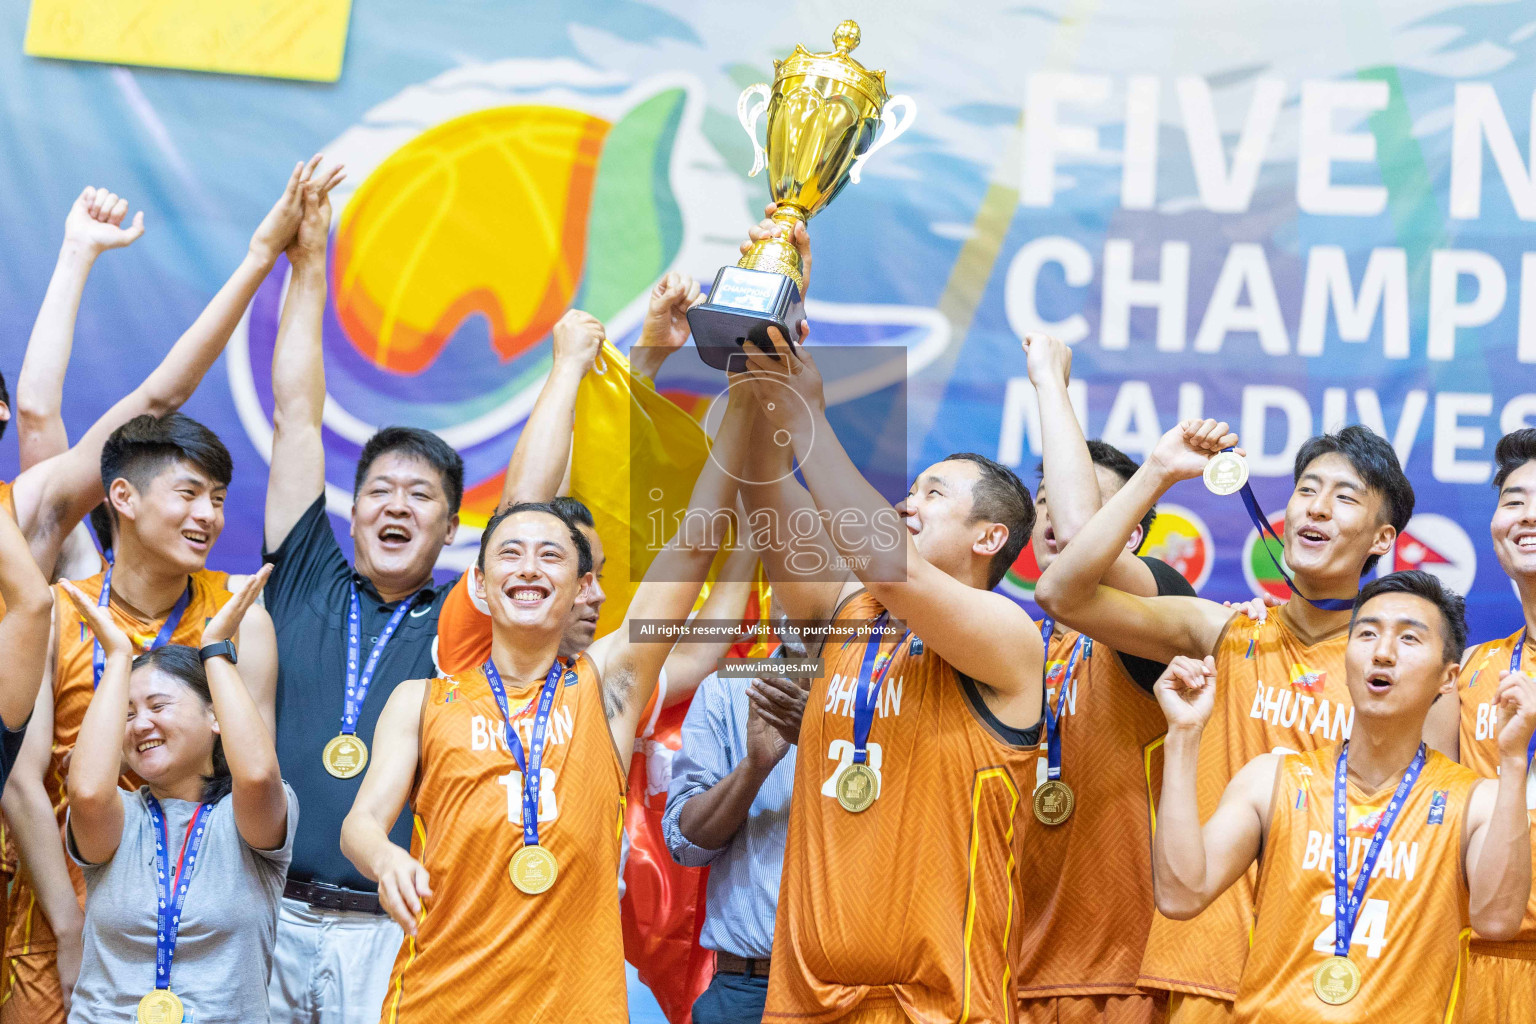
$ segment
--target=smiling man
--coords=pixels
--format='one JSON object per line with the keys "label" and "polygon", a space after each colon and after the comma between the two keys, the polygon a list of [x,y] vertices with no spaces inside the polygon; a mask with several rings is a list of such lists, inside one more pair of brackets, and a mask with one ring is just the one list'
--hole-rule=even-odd
{"label": "smiling man", "polygon": [[[1385,1020],[1421,1024],[1458,1019],[1464,935],[1469,926],[1491,940],[1514,938],[1530,895],[1530,832],[1525,805],[1527,745],[1536,726],[1536,682],[1520,672],[1504,671],[1495,684],[1498,781],[1487,780],[1423,744],[1424,723],[1432,704],[1453,694],[1466,635],[1463,601],[1429,574],[1411,570],[1383,576],[1360,591],[1349,628],[1344,662],[1355,718],[1350,737],[1308,753],[1264,753],[1244,764],[1226,787],[1214,812],[1202,813],[1196,793],[1202,735],[1224,684],[1214,659],[1176,658],[1155,688],[1168,722],[1159,828],[1153,844],[1158,908],[1179,919],[1195,916],[1257,864],[1260,876],[1251,951],[1237,987],[1235,1021],[1280,1024]],[[1467,1017],[1480,1021],[1525,1019],[1500,1013]]]}
{"label": "smiling man", "polygon": [[[1199,804],[1202,817],[1213,812],[1226,784],[1245,763],[1270,751],[1307,751],[1348,738],[1352,715],[1343,669],[1350,607],[1363,573],[1388,552],[1412,513],[1414,494],[1388,442],[1360,425],[1312,438],[1301,446],[1294,461],[1293,490],[1285,508],[1284,557],[1299,592],[1261,624],[1217,602],[1191,597],[1134,595],[1101,583],[1141,519],[1174,483],[1201,475],[1210,456],[1237,443],[1225,424],[1207,420],[1181,423],[1161,438],[1146,462],[1056,557],[1039,581],[1035,596],[1046,613],[1123,654],[1164,662],[1179,656],[1213,659],[1222,682],[1207,738],[1200,748]],[[1192,922],[1154,916],[1138,985],[1171,992],[1169,1018],[1173,1024],[1228,1021],[1248,948],[1253,888],[1252,874],[1243,877]]]}
{"label": "smiling man", "polygon": [[[107,609],[140,653],[172,643],[198,646],[205,622],[232,596],[225,588],[225,575],[205,570],[207,558],[224,525],[224,500],[232,472],[230,454],[212,431],[179,413],[157,418],[146,415],[129,420],[108,437],[102,449],[100,473],[113,522],[115,560],[103,571],[75,586]],[[100,674],[104,653],[62,590],[58,591],[42,687],[15,770],[2,800],[24,866],[9,895],[12,989],[7,1011],[28,1022],[62,1021],[80,964],[85,878],[66,857],[60,838],[68,809],[65,762],[74,746]],[[238,635],[241,674],[271,729],[277,652],[270,618],[259,606],[246,613]]]}

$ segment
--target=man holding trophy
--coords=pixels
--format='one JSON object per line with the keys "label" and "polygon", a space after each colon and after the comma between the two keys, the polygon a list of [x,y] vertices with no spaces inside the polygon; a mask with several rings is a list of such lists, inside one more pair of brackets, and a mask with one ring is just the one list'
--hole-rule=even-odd
{"label": "man holding trophy", "polygon": [[[821,642],[822,671],[813,681],[801,728],[764,1021],[800,1024],[1011,1020],[1020,931],[1014,918],[1028,793],[1034,779],[1042,704],[1043,644],[1022,608],[993,589],[1027,542],[1035,514],[1028,490],[1010,470],[980,455],[958,453],[927,469],[895,509],[864,479],[831,430],[816,361],[798,344],[809,254],[803,223],[856,176],[862,160],[911,122],[912,103],[886,94],[883,73],[866,69],[849,55],[858,41],[858,26],[844,21],[829,53],[813,54],[800,47],[777,65],[774,86],[748,89],[740,113],[750,132],[762,111],[768,114],[766,158],[773,202],[772,218],[755,229],[740,265],[720,271],[708,301],[689,313],[701,355],[708,364],[741,371],[775,440],[756,438],[741,490],[751,512],[770,520],[836,523],[809,540],[832,570],[808,574],[791,553],[766,544],[763,557],[778,601]],[[791,471],[791,455],[807,483],[802,488]]]}

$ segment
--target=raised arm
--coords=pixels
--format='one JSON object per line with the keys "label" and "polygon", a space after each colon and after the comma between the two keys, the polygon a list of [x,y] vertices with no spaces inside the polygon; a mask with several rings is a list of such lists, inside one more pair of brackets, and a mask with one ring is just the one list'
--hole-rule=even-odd
{"label": "raised arm", "polygon": [[80,969],[82,950],[83,912],[75,892],[52,803],[45,781],[51,769],[51,753],[54,723],[52,689],[54,643],[50,637],[48,659],[36,705],[10,777],[0,798],[10,836],[14,841],[20,862],[25,865],[37,902],[58,944],[58,973],[67,1007]]}
{"label": "raised arm", "polygon": [[121,424],[141,414],[161,416],[176,410],[189,398],[226,345],[255,292],[296,230],[300,209],[296,182],[302,165],[291,176],[286,190],[255,232],[244,260],[215,297],[144,381],[92,425],[72,448],[23,472],[14,483],[14,496],[19,520],[41,569],[50,574],[65,535],[105,496],[100,477],[100,454],[107,437]]}
{"label": "raised arm", "polygon": [[1485,780],[1476,788],[1468,809],[1465,861],[1471,923],[1481,937],[1494,941],[1510,941],[1518,934],[1531,893],[1531,825],[1527,814],[1528,746],[1536,725],[1536,681],[1522,673],[1504,673],[1497,692],[1498,718],[1499,777],[1495,780]]}
{"label": "raised arm", "polygon": [[128,201],[105,189],[87,187],[72,205],[66,219],[64,241],[30,337],[17,382],[16,400],[19,464],[22,470],[68,450],[69,444],[61,412],[63,385],[73,346],[75,324],[85,284],[96,258],[104,251],[128,246],[143,234],[143,211],[136,213],[128,228],[121,227],[129,209]]}
{"label": "raised arm", "polygon": [[702,301],[700,287],[695,279],[679,272],[670,272],[651,289],[640,338],[631,348],[628,356],[632,373],[653,383],[663,363],[686,342],[690,333],[687,317],[688,310]]}
{"label": "raised arm", "polygon": [[[715,671],[719,661],[736,641],[735,636],[681,641],[672,648],[665,661],[666,689],[662,707],[670,707],[691,699],[702,680]],[[719,622],[730,621],[741,622],[752,591],[758,554],[744,542],[728,552],[718,575],[696,616],[698,620]]]}
{"label": "raised arm", "polygon": [[5,613],[0,620],[0,650],[6,653],[0,661],[0,725],[9,730],[21,729],[31,715],[47,660],[52,604],[51,589],[32,557],[18,525],[5,509],[0,509],[0,596],[4,602]]}
{"label": "raised arm", "polygon": [[1280,757],[1273,754],[1262,755],[1245,765],[1229,783],[1213,816],[1202,828],[1196,793],[1196,768],[1201,734],[1213,711],[1216,685],[1214,659],[1173,658],[1154,691],[1169,723],[1164,748],[1163,782],[1153,849],[1155,905],[1163,915],[1178,920],[1192,918],[1208,906],[1243,874],[1259,855]]}
{"label": "raised arm", "polygon": [[1210,455],[1236,442],[1225,423],[1207,420],[1183,422],[1165,434],[1140,470],[1088,521],[1045,571],[1037,585],[1034,598],[1048,614],[1120,652],[1165,663],[1177,656],[1202,657],[1212,651],[1232,611],[1215,602],[1183,596],[1143,597],[1119,591],[1100,582],[1124,552],[1126,541],[1143,517],[1174,482],[1200,476]]}
{"label": "raised arm", "polygon": [[593,365],[605,337],[605,326],[592,315],[573,309],[564,314],[553,329],[553,366],[523,427],[506,472],[500,505],[503,509],[521,501],[548,501],[557,496],[569,462],[574,433],[575,408],[580,382]]}
{"label": "raised arm", "polygon": [[352,807],[342,824],[340,843],[342,852],[364,876],[378,883],[381,907],[410,935],[415,936],[423,899],[432,895],[426,868],[406,850],[390,842],[389,831],[407,803],[418,767],[420,742],[419,725],[428,684],[427,680],[409,680],[395,687],[380,715],[372,740],[372,756]]}
{"label": "raised arm", "polygon": [[[1070,348],[1055,338],[1037,334],[1024,337],[1029,378],[1036,391],[1041,430],[1043,476],[1039,498],[1048,495],[1048,519],[1055,550],[1060,551],[1080,533],[1103,503],[1094,464],[1068,392],[1072,354]],[[1132,528],[1100,582],[1116,589],[1145,597],[1156,597],[1159,591],[1151,570],[1134,553],[1141,539],[1139,529]],[[1134,534],[1135,544],[1128,543]]]}
{"label": "raised arm", "polygon": [[272,368],[274,434],[264,517],[264,540],[267,551],[276,551],[303,514],[324,491],[325,477],[322,421],[326,391],[323,355],[323,324],[327,290],[327,255],[332,211],[328,193],[344,178],[339,166],[317,176],[318,156],[314,157],[291,183],[300,198],[301,215],[287,252],[292,270],[273,351]]}
{"label": "raised arm", "polygon": [[[272,732],[244,680],[240,669],[224,655],[204,661],[214,711],[232,781],[232,803],[236,826],[247,845],[257,850],[273,850],[282,846],[286,835],[288,808]],[[240,631],[243,617],[250,612],[273,567],[268,562],[256,573],[247,577],[239,590],[205,626],[200,644],[204,647],[232,638]]]}
{"label": "raised arm", "polygon": [[133,654],[132,644],[112,619],[109,611],[83,595],[71,582],[60,583],[78,613],[85,618],[105,654],[105,663],[99,684],[87,708],[70,761],[67,784],[69,800],[69,830],[81,858],[98,865],[112,859],[120,843],[124,819],[118,784],[129,702],[129,683]]}
{"label": "raised arm", "polygon": [[731,532],[743,448],[756,422],[750,402],[742,389],[734,389],[711,451],[697,479],[678,531],[653,560],[628,607],[621,628],[597,641],[590,651],[602,674],[606,710],[616,746],[623,751],[634,741],[640,716],[650,698],[673,643],[671,639],[649,642],[638,641],[630,635],[635,620],[682,621],[692,608],[716,554]]}
{"label": "raised arm", "polygon": [[[786,432],[790,437],[812,498],[831,524],[826,533],[856,577],[894,618],[902,621],[957,670],[1008,698],[1039,694],[1044,653],[1039,634],[1021,607],[999,593],[974,587],[933,566],[921,556],[895,509],[866,481],[837,438],[826,416],[820,376],[806,348],[791,349],[775,329],[770,328],[779,361],[749,346],[748,364],[761,412],[771,429]],[[989,541],[997,551],[1007,543],[1007,531],[999,527]],[[987,644],[976,643],[978,635],[991,638]]]}

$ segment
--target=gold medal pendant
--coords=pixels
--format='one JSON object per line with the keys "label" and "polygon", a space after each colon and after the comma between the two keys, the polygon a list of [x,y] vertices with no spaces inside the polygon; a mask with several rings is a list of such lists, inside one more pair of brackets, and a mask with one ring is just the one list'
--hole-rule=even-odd
{"label": "gold medal pendant", "polygon": [[1228,496],[1240,490],[1248,480],[1249,470],[1245,459],[1232,451],[1224,451],[1213,455],[1208,461],[1203,472],[1203,479],[1208,490],[1219,496]]}
{"label": "gold medal pendant", "polygon": [[1058,779],[1052,779],[1044,782],[1035,789],[1033,796],[1033,809],[1038,820],[1045,825],[1052,826],[1060,825],[1070,817],[1075,807],[1075,796],[1071,788],[1064,782]]}
{"label": "gold medal pendant", "polygon": [[1349,958],[1335,955],[1324,961],[1315,972],[1313,985],[1315,994],[1323,1002],[1332,1005],[1339,1005],[1348,1002],[1358,994],[1362,982],[1360,970]]}
{"label": "gold medal pendant", "polygon": [[859,813],[865,811],[873,804],[878,794],[878,778],[869,764],[855,763],[849,765],[839,777],[836,786],[837,802],[849,813]]}
{"label": "gold medal pendant", "polygon": [[323,750],[322,761],[328,773],[337,778],[349,779],[361,773],[368,762],[369,754],[366,744],[355,735],[340,734],[329,741]]}
{"label": "gold medal pendant", "polygon": [[536,895],[543,893],[552,887],[558,875],[558,863],[554,855],[542,846],[524,846],[510,859],[509,874],[514,885],[525,894]]}
{"label": "gold medal pendant", "polygon": [[137,1024],[181,1024],[184,1019],[184,1009],[182,1001],[174,994],[167,989],[156,989],[142,997],[137,1008]]}

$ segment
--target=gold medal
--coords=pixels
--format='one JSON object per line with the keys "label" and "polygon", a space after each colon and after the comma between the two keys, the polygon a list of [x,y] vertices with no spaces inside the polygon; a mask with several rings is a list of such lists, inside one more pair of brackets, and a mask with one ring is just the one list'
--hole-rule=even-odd
{"label": "gold medal", "polygon": [[558,875],[558,861],[544,846],[523,846],[512,858],[509,867],[509,874],[514,885],[525,894],[534,895],[540,894],[551,888]]}
{"label": "gold medal", "polygon": [[1064,823],[1071,815],[1075,805],[1075,796],[1071,788],[1064,782],[1058,779],[1052,779],[1044,782],[1035,789],[1033,796],[1033,808],[1038,821],[1049,826],[1054,826]]}
{"label": "gold medal", "polygon": [[184,1019],[184,1009],[182,1001],[174,994],[167,989],[156,989],[142,997],[137,1008],[137,1024],[181,1024]]}
{"label": "gold medal", "polygon": [[355,735],[340,734],[329,741],[323,751],[322,758],[325,767],[329,774],[339,779],[349,779],[362,772],[368,761],[369,754],[365,743]]}
{"label": "gold medal", "polygon": [[874,802],[878,794],[879,780],[873,769],[869,765],[862,763],[852,763],[839,776],[836,786],[837,801],[843,808],[851,813],[859,813],[869,808]]}
{"label": "gold medal", "polygon": [[1357,995],[1361,986],[1361,974],[1359,968],[1349,958],[1335,955],[1330,957],[1319,966],[1314,975],[1314,992],[1322,1002],[1332,1005],[1340,1005],[1349,1001]]}
{"label": "gold medal", "polygon": [[1249,476],[1249,470],[1245,459],[1234,451],[1223,451],[1212,456],[1207,462],[1203,472],[1204,482],[1208,490],[1219,496],[1227,496],[1237,492],[1246,484]]}

